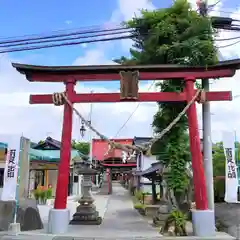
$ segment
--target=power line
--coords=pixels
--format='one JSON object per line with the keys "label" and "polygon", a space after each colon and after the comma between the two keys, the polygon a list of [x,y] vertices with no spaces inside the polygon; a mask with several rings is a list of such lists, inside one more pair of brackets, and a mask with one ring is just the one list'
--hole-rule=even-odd
{"label": "power line", "polygon": [[224,39],[214,39],[214,41],[226,41],[233,40],[240,39],[240,35],[239,36],[228,38],[224,38],[226,39],[222,38]]}
{"label": "power line", "polygon": [[[87,36],[80,36],[71,38],[67,38],[50,40],[46,40],[35,42],[27,42],[23,44],[22,43],[6,45],[2,46],[3,48],[0,52],[0,53],[15,52],[23,51],[36,50],[40,49],[57,47],[75,45],[86,43],[101,42],[107,41],[124,39],[133,38],[138,36],[138,34],[131,34],[132,31],[126,29],[124,30],[119,31],[116,29],[110,29],[106,30],[102,30],[105,32],[108,31],[108,33],[103,33]],[[10,47],[18,45],[33,44],[39,44],[49,42],[57,42],[60,41],[63,43],[56,44],[52,43],[52,44],[41,45],[39,46],[35,46],[15,48],[13,48],[7,49],[3,47]],[[89,38],[91,37],[96,39],[94,39],[83,41],[72,41],[70,40],[79,39]],[[122,35],[117,37],[101,38],[97,38],[103,36],[117,35],[118,34]],[[233,38],[230,38],[226,39],[217,39],[217,41],[221,41],[232,40]],[[72,42],[63,42],[61,41],[66,41],[64,40],[69,40]],[[147,36],[154,35],[146,33],[145,35]],[[238,37],[233,37],[235,38],[234,39],[238,39]]]}
{"label": "power line", "polygon": [[229,11],[219,10],[218,11],[212,10],[214,12],[224,13],[229,14],[240,15],[240,13],[234,12]]}
{"label": "power line", "polygon": [[217,47],[220,48],[224,48],[236,45],[236,44],[240,43],[240,40],[239,40],[235,42],[227,45]]}
{"label": "power line", "polygon": [[[133,34],[133,29],[126,27],[117,27],[110,29],[94,29],[90,30],[89,28],[84,31],[77,31],[68,33],[64,32],[64,30],[62,34],[54,34],[46,36],[34,37],[27,38],[23,39],[16,39],[12,40],[0,41],[0,47],[2,47],[0,53],[14,52],[25,51],[36,50],[40,49],[57,47],[74,45],[86,43],[100,42],[107,41],[124,39],[131,38],[138,36],[138,34]],[[234,30],[239,31],[240,29],[239,27],[229,26],[220,26],[223,22],[219,21],[215,23],[218,28],[228,30]],[[10,47],[38,44],[42,44],[45,43],[53,43],[39,46],[34,46],[19,48],[12,48]],[[98,37],[113,35],[117,35],[120,34],[130,34],[128,35],[123,35],[116,37],[99,39]],[[215,41],[224,41],[237,39],[240,37],[233,37],[235,38],[215,39]],[[88,38],[98,38],[84,41],[72,41],[74,40],[85,39]],[[53,44],[56,42],[62,42],[58,44]],[[75,35],[79,35],[81,36],[71,37]],[[68,40],[72,42],[63,42]],[[147,36],[149,33],[144,34]],[[11,49],[5,49],[9,47]],[[85,36],[89,33],[90,35]]]}
{"label": "power line", "polygon": [[52,48],[56,47],[67,46],[78,45],[86,43],[104,42],[109,41],[117,40],[128,39],[137,35],[129,35],[127,36],[114,37],[108,38],[96,39],[83,41],[71,42],[62,43],[58,44],[48,44],[40,46],[35,46],[19,48],[15,48],[3,50],[0,51],[0,54],[3,53],[17,52],[24,51],[36,50],[48,48]]}
{"label": "power line", "polygon": [[[54,43],[50,44],[42,45],[38,46],[22,47],[16,48],[4,49],[0,50],[0,54],[3,53],[17,52],[24,51],[38,50],[41,49],[59,47],[66,46],[70,46],[83,44],[87,43],[104,42],[109,41],[126,39],[133,38],[139,36],[136,34],[130,34],[131,33],[126,31],[125,33],[130,33],[127,35],[120,36],[116,37],[110,37],[106,38],[94,39],[83,41],[78,41],[66,42],[55,44]],[[217,41],[222,41],[231,40],[234,38],[231,38],[227,39],[217,39]],[[106,35],[123,34],[121,33],[112,33],[110,34],[105,34]],[[93,37],[103,36],[103,33],[102,35],[98,34],[100,35],[90,36],[87,37]],[[86,38],[86,36],[82,37],[80,37],[76,39],[81,39]],[[237,39],[240,38],[240,36],[235,38],[233,39]]]}
{"label": "power line", "polygon": [[78,35],[87,34],[98,33],[109,32],[122,30],[127,29],[126,27],[122,27],[120,28],[116,28],[97,30],[89,30],[73,32],[70,33],[56,34],[45,36],[35,37],[19,39],[12,40],[0,41],[0,45],[14,43],[24,42],[29,41],[43,40],[47,39],[51,39],[64,37]]}
{"label": "power line", "polygon": [[[9,44],[5,44],[1,47],[7,48],[6,47],[22,46],[36,44],[47,43],[58,42],[70,40],[70,41],[74,40],[90,38],[97,37],[101,37],[110,35],[114,35],[126,33],[130,33],[130,31],[128,30],[117,31],[115,30],[110,30],[109,29],[109,33],[104,33],[96,34],[85,36],[70,37],[55,39],[52,40],[52,39],[36,41],[32,41],[24,42]],[[114,32],[110,32],[111,31],[116,31]],[[0,45],[2,44],[0,41]]]}
{"label": "power line", "polygon": [[[6,37],[0,37],[0,40],[8,40],[20,38],[20,39],[22,38],[37,37],[46,36],[58,33],[69,33],[69,31],[74,32],[86,30],[93,30],[91,31],[97,30],[101,30],[105,29],[104,25],[95,25],[91,26],[85,27],[74,28],[62,29],[49,31],[49,32],[36,33],[32,34],[28,34],[16,36]],[[112,28],[115,28],[124,27],[118,23],[116,24],[111,24]]]}

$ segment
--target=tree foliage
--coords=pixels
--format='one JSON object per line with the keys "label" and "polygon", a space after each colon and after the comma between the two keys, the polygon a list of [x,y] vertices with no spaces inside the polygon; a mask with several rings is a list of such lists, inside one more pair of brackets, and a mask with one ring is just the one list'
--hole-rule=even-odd
{"label": "tree foliage", "polygon": [[[207,66],[213,64],[217,61],[216,52],[213,41],[213,32],[210,20],[206,17],[199,16],[195,11],[191,10],[189,3],[185,0],[176,0],[170,8],[148,11],[142,10],[142,17],[136,17],[125,24],[133,29],[133,38],[134,44],[130,51],[132,57],[128,59],[124,57],[115,61],[121,64],[181,64],[194,66],[196,65]],[[154,147],[153,152],[158,153],[160,159],[170,170],[167,176],[168,186],[173,189],[176,195],[181,194],[186,188],[188,180],[185,169],[186,163],[190,160],[187,128],[188,126],[186,116],[184,116]],[[173,120],[185,107],[185,103],[159,103],[159,108],[153,119],[153,127],[155,132],[158,133],[168,126]],[[160,87],[162,92],[179,92],[184,89],[184,80],[165,80],[157,82]]]}
{"label": "tree foliage", "polygon": [[77,150],[81,152],[82,154],[87,155],[89,154],[90,150],[90,146],[89,142],[78,142],[75,140],[73,140],[72,143],[72,148]]}

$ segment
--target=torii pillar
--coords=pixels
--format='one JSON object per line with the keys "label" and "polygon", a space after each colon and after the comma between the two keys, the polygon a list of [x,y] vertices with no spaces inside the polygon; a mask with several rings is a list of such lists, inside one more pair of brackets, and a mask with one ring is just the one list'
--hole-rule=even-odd
{"label": "torii pillar", "polygon": [[[64,104],[63,119],[62,136],[60,154],[61,161],[60,161],[58,169],[58,174],[56,192],[54,205],[54,209],[50,209],[48,223],[48,232],[53,233],[57,233],[59,234],[67,232],[70,219],[70,211],[66,208],[67,202],[68,192],[69,170],[70,161],[71,157],[71,153],[72,145],[71,147],[72,133],[72,126],[73,110],[71,106],[67,103]],[[75,93],[74,88],[76,82],[74,78],[69,78],[65,81],[66,89],[65,93],[71,102],[73,94]]]}

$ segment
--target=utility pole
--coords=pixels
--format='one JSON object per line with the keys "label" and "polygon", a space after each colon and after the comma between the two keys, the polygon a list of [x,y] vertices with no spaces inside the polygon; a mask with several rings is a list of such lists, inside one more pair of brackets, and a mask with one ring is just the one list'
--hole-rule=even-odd
{"label": "utility pole", "polygon": [[[90,144],[89,157],[92,164],[92,130],[90,130],[89,133],[89,140]],[[93,105],[94,104],[90,103],[90,107],[89,118],[89,123],[92,124],[92,115]],[[93,91],[90,92],[93,93]]]}
{"label": "utility pole", "polygon": [[[210,102],[206,101],[208,102],[203,103],[202,106],[202,110],[203,132],[203,148],[204,166],[206,182],[207,193],[208,203],[208,207],[210,210],[214,210],[214,195],[213,174],[213,168],[212,153],[212,149],[211,128],[211,117]],[[198,2],[199,10],[200,14],[203,16],[207,16],[207,9],[208,11],[207,2],[202,0],[201,0]],[[210,86],[209,81],[209,79],[202,79],[202,87],[206,92],[209,91]]]}
{"label": "utility pole", "polygon": [[[93,162],[92,149],[93,133],[91,129],[88,130],[90,130],[89,133],[89,141],[90,145],[89,154],[89,158],[91,162],[92,165]],[[92,117],[93,105],[94,104],[90,103],[90,107],[89,118],[89,123],[92,124]],[[95,176],[96,180],[96,187],[98,184],[98,175]],[[91,93],[93,93],[93,90],[91,90]],[[95,162],[95,166],[96,168],[96,164]]]}

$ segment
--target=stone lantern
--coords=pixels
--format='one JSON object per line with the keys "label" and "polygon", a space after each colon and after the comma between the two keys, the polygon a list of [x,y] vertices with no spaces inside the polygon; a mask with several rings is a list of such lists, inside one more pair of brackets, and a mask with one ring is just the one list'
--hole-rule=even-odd
{"label": "stone lantern", "polygon": [[83,178],[81,184],[81,197],[79,197],[78,201],[79,205],[76,210],[76,212],[73,216],[73,218],[70,222],[71,225],[99,225],[102,223],[102,219],[99,215],[98,211],[96,211],[96,208],[94,204],[94,200],[91,193],[91,189],[92,185],[91,176],[97,174],[97,171],[91,168],[91,164],[88,160],[76,159],[74,164],[76,169],[76,173],[83,176]]}

